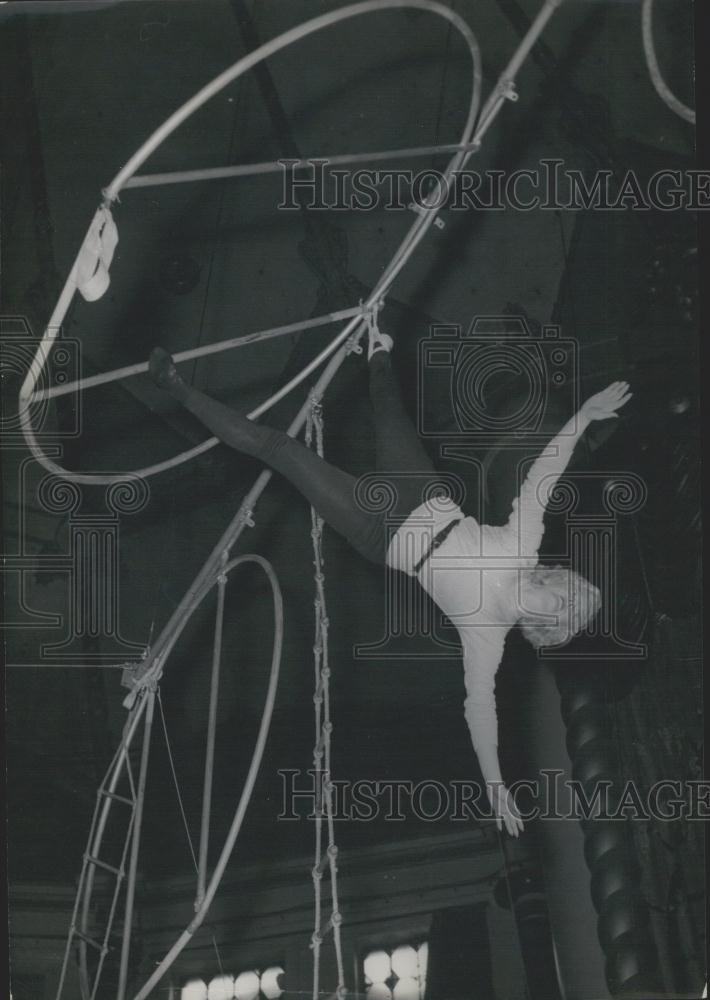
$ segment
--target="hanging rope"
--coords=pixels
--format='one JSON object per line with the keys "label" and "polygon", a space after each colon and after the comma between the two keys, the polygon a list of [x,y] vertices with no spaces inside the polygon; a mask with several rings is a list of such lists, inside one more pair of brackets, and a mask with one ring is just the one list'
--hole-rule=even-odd
{"label": "hanging rope", "polygon": [[198,867],[197,858],[189,826],[176,770],[167,728],[167,724],[162,702],[160,687],[157,687],[157,698],[165,744],[172,777],[187,842],[195,871],[198,872]]}
{"label": "hanging rope", "polygon": [[[318,1000],[320,989],[320,970],[321,948],[326,931],[332,931],[337,969],[337,986],[334,996],[340,1000],[346,993],[341,935],[342,917],[339,906],[337,874],[338,849],[335,840],[332,790],[332,735],[333,727],[330,702],[330,675],[328,637],[329,624],[324,585],[322,542],[324,521],[311,506],[311,536],[312,540],[315,588],[314,669],[314,695],[315,741],[313,758],[316,795],[315,810],[315,851],[312,875],[314,890],[314,929],[310,946],[313,952],[313,1000]],[[323,457],[323,422],[320,398],[311,393],[311,404],[306,425],[305,442],[308,447],[314,447],[319,457]],[[331,913],[327,921],[323,921],[322,880],[326,869],[330,874],[331,897]],[[327,848],[323,855],[323,818],[327,824]]]}
{"label": "hanging rope", "polygon": [[695,124],[696,120],[695,112],[678,99],[670,90],[664,80],[657,59],[653,39],[653,0],[643,0],[642,11],[642,36],[645,58],[650,77],[656,92],[668,107],[678,115],[691,124]]}
{"label": "hanging rope", "polygon": [[[162,702],[160,687],[158,686],[156,692],[164,739],[174,787],[190,853],[195,871],[199,876],[199,870],[197,858],[184,805],[184,801],[175,765]],[[224,969],[214,930],[210,934],[220,975],[224,975]]]}

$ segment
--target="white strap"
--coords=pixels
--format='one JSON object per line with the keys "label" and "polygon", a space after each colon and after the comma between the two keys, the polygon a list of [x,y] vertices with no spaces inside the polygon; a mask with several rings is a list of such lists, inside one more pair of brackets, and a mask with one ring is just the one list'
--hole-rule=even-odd
{"label": "white strap", "polygon": [[118,240],[118,233],[109,207],[102,206],[97,210],[77,259],[77,287],[86,301],[94,301],[100,298],[106,291],[110,284],[109,269]]}

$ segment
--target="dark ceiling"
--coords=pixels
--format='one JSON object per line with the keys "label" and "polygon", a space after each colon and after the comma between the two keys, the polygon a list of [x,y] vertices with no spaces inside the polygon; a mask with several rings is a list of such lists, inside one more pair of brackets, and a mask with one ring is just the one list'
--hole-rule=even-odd
{"label": "dark ceiling", "polygon": [[[140,143],[170,112],[245,51],[336,3],[311,0],[145,0],[117,3],[7,5],[2,34],[6,102],[3,158],[3,315],[25,315],[38,335],[105,186]],[[553,319],[580,344],[582,392],[623,376],[634,382],[635,400],[616,430],[606,461],[637,469],[650,463],[661,480],[673,440],[694,421],[696,390],[694,223],[689,213],[508,211],[447,213],[445,230],[433,229],[390,295],[399,372],[412,413],[416,407],[416,348],[433,320],[468,325],[474,316],[519,312],[538,325]],[[179,350],[349,306],[372,288],[412,218],[409,212],[280,212],[280,177],[126,191],[114,211],[120,235],[109,292],[98,303],[75,302],[64,333],[79,340],[85,375],[144,360],[155,343]],[[469,97],[467,53],[445,26],[421,11],[398,11],[354,20],[289,49],[221,93],[160,148],[147,167],[158,170],[451,142],[459,136]],[[96,787],[126,719],[118,669],[66,665],[38,647],[62,641],[63,627],[36,628],[37,616],[66,611],[67,576],[47,570],[44,555],[67,551],[68,516],[47,513],[37,498],[38,471],[20,447],[6,454],[7,526],[30,560],[21,602],[14,576],[6,599],[19,626],[7,633],[11,877],[16,880],[71,880],[77,874]],[[473,169],[534,168],[543,157],[560,157],[568,168],[650,171],[693,167],[693,129],[663,106],[649,82],[641,45],[638,3],[564,2],[519,76],[520,101],[505,105]],[[336,728],[334,766],[339,777],[470,778],[476,767],[461,709],[463,686],[459,661],[435,659],[426,644],[398,639],[390,657],[354,658],[352,648],[380,640],[384,627],[384,575],[329,535],[326,551]],[[120,519],[120,634],[142,646],[158,633],[230,519],[260,466],[221,447],[151,481],[146,507]],[[286,642],[282,679],[270,742],[240,850],[246,856],[309,850],[308,824],[276,824],[280,792],[278,769],[308,769],[312,739],[312,571],[307,507],[288,485],[274,479],[258,509],[257,523],[239,545],[273,560],[286,600]],[[219,725],[216,829],[228,823],[261,713],[271,639],[270,602],[264,580],[245,569],[230,587]],[[70,468],[127,470],[162,459],[205,435],[142,376],[84,394],[80,436],[64,439],[63,459]],[[161,694],[190,817],[196,819],[201,778],[213,607],[208,601],[189,626],[166,670]],[[275,340],[195,363],[189,374],[204,391],[247,410],[324,345],[331,329]],[[349,359],[325,398],[326,453],[354,474],[372,464],[372,433],[364,362]],[[157,738],[146,819],[146,871],[171,873],[190,865],[164,750]],[[537,0],[458,0],[453,5],[475,30],[482,50],[487,93],[538,6]],[[656,36],[670,86],[690,104],[692,47],[689,5],[659,1]],[[343,829],[345,841],[360,844],[392,835],[383,825]],[[86,636],[80,651],[90,665],[119,645]],[[444,433],[454,427],[449,399],[433,400],[431,414]],[[82,489],[82,513],[106,512],[103,489]],[[669,402],[679,395],[690,402],[675,431],[668,430]],[[72,426],[76,413],[72,399],[53,410],[56,430]],[[268,418],[282,427],[300,403],[290,398]],[[655,561],[660,593],[668,574],[678,550]],[[668,606],[685,597],[666,584]],[[497,497],[502,513],[511,496]]]}

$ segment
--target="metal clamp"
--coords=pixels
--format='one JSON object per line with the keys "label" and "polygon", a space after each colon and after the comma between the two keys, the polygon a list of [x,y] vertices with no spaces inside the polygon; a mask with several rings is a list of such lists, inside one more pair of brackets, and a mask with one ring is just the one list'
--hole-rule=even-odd
{"label": "metal clamp", "polygon": [[360,342],[363,330],[357,330],[346,340],[345,347],[345,351],[346,355],[353,354],[357,354],[359,355],[363,353],[363,346]]}
{"label": "metal clamp", "polygon": [[[428,214],[431,210],[420,204],[413,202],[408,205],[408,209],[412,210],[421,216]],[[442,231],[445,227],[445,222],[438,214],[434,219],[433,225]]]}
{"label": "metal clamp", "polygon": [[515,80],[508,78],[501,78],[496,85],[495,90],[496,96],[515,102],[519,99],[519,95],[516,89]]}
{"label": "metal clamp", "polygon": [[253,510],[246,506],[240,514],[240,521],[244,524],[249,527],[254,527],[255,523],[253,519]]}

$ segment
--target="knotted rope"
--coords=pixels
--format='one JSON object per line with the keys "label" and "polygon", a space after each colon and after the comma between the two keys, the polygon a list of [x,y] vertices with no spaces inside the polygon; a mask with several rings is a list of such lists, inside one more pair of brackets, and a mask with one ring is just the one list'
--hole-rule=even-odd
{"label": "knotted rope", "polygon": [[[311,532],[315,583],[314,694],[315,743],[313,754],[314,776],[316,793],[315,814],[315,853],[312,874],[314,890],[314,928],[310,946],[313,952],[313,1000],[318,1000],[320,985],[320,970],[321,948],[326,931],[332,931],[337,970],[337,986],[334,996],[339,1000],[346,995],[341,935],[342,917],[339,906],[337,872],[338,849],[335,841],[331,750],[333,726],[330,702],[330,675],[328,637],[329,624],[324,584],[322,542],[324,521],[311,506]],[[312,393],[305,433],[305,444],[323,458],[323,419],[320,398]],[[331,890],[331,915],[325,922],[322,912],[322,878],[327,869],[329,873]],[[323,818],[327,826],[327,848],[323,855]]]}

